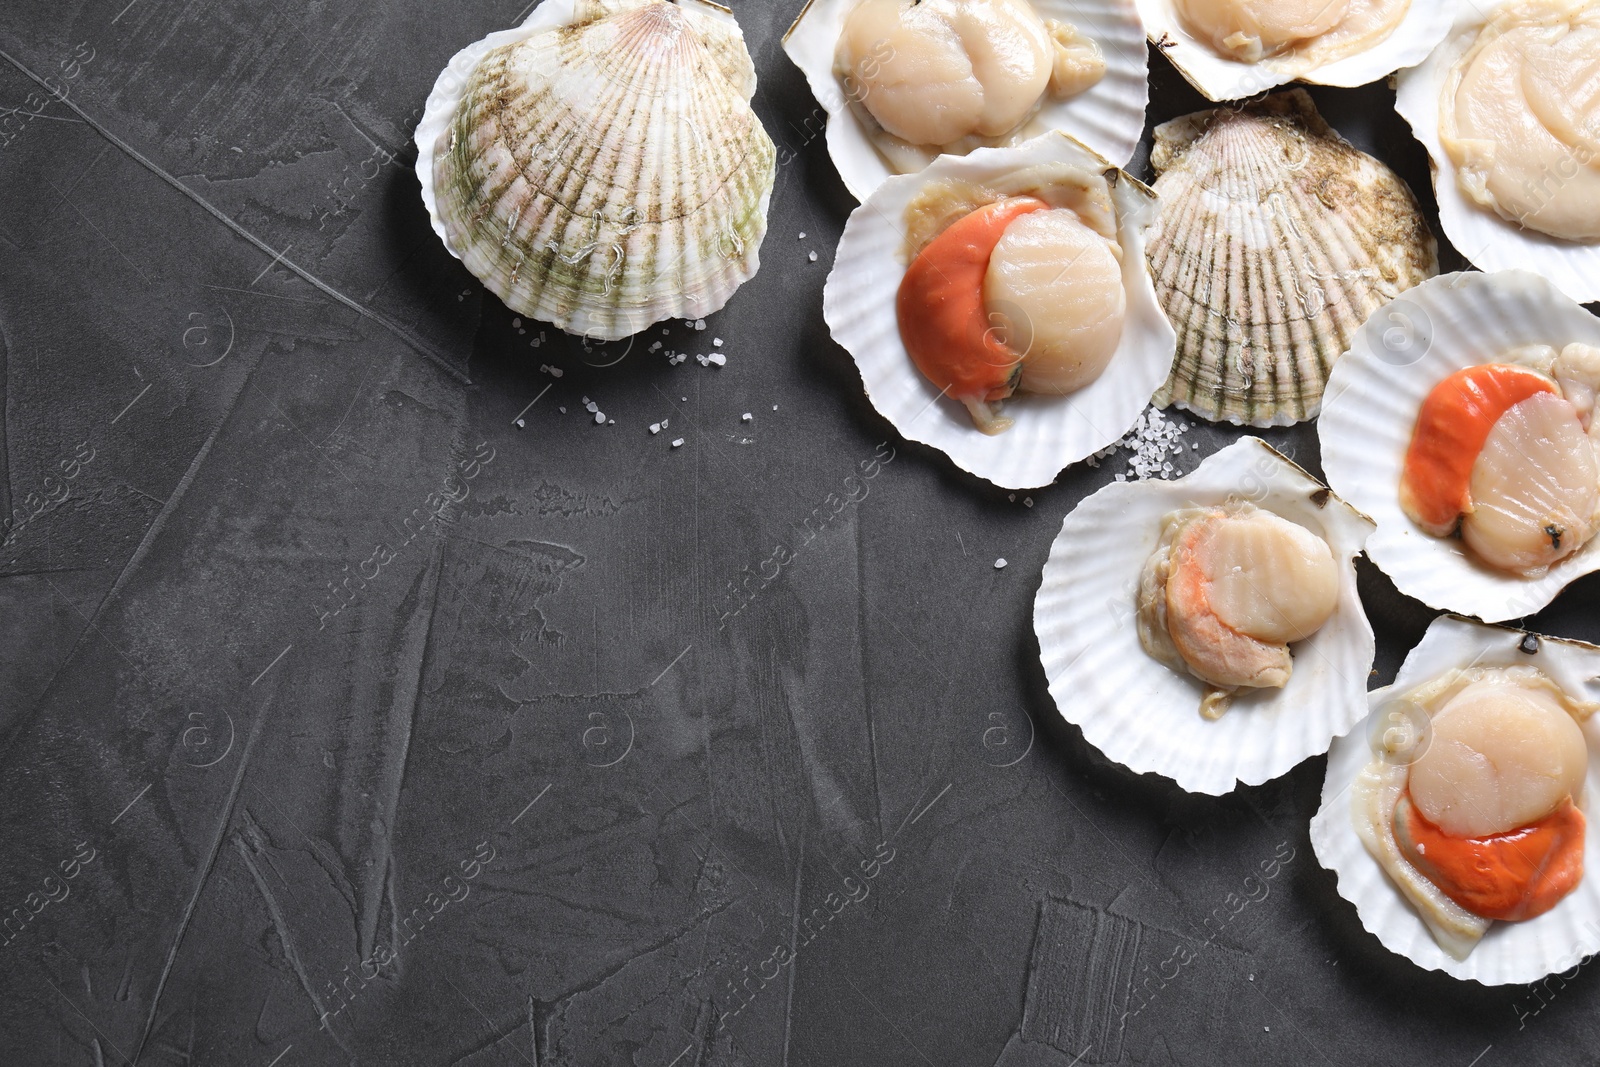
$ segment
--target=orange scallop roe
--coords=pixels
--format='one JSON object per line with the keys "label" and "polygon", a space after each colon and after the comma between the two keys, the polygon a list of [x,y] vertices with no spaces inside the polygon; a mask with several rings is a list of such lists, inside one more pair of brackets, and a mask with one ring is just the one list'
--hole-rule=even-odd
{"label": "orange scallop roe", "polygon": [[1491,363],[1460,370],[1437,383],[1420,409],[1405,460],[1400,489],[1400,503],[1407,516],[1437,537],[1453,533],[1462,515],[1471,510],[1470,485],[1473,467],[1495,423],[1507,410],[1536,393],[1557,391],[1553,382],[1535,371],[1515,364]]}
{"label": "orange scallop roe", "polygon": [[910,357],[924,376],[953,399],[971,405],[1004,400],[1012,394],[1021,375],[1021,357],[1007,346],[987,314],[982,288],[992,255],[1008,226],[1017,218],[1049,206],[1039,199],[1024,196],[1005,199],[971,212],[948,227],[919,253],[907,270],[897,293],[897,314],[901,336]]}
{"label": "orange scallop roe", "polygon": [[1553,812],[1532,824],[1509,832],[1481,838],[1463,838],[1447,835],[1418,811],[1406,793],[1395,809],[1396,841],[1407,860],[1445,895],[1468,911],[1483,918],[1510,921],[1530,919],[1549,911],[1577,886],[1583,875],[1585,817],[1568,796]]}

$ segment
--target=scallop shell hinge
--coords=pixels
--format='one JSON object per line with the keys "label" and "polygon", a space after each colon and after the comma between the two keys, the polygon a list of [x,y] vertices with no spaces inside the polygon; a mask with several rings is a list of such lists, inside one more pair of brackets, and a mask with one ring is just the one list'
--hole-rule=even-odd
{"label": "scallop shell hinge", "polygon": [[750,106],[756,76],[738,28],[724,12],[661,0],[584,0],[569,22],[490,49],[473,68],[434,157],[437,203],[446,242],[474,274],[512,309],[600,341],[625,337],[667,317],[697,318],[721,308],[739,285],[755,273],[775,171],[775,148]]}
{"label": "scallop shell hinge", "polygon": [[1437,272],[1437,245],[1407,184],[1384,164],[1354,148],[1327,125],[1304,90],[1290,90],[1241,109],[1221,108],[1178,118],[1156,128],[1152,160],[1161,207],[1147,253],[1158,297],[1179,338],[1173,372],[1154,401],[1161,406],[1175,404],[1210,420],[1257,427],[1288,425],[1316,416],[1331,366],[1373,310]]}

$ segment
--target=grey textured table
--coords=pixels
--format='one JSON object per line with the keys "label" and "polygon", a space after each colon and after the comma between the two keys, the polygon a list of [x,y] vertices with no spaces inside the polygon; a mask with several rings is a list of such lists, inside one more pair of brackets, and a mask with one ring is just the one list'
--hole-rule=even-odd
{"label": "grey textured table", "polygon": [[[1541,988],[1487,989],[1418,970],[1366,936],[1306,841],[1324,764],[1314,758],[1277,782],[1209,800],[1111,765],[1060,720],[1045,690],[1029,618],[1040,567],[1063,514],[1126,463],[1071,469],[1050,489],[1011,497],[894,436],[820,320],[821,286],[850,203],[816,135],[822,115],[778,45],[798,2],[736,4],[762,80],[757,109],[790,160],[779,172],[761,273],[700,333],[678,324],[628,343],[590,347],[515,319],[444,253],[420,206],[408,138],[432,79],[456,47],[519,19],[518,4],[6,0],[0,18],[0,355],[5,393],[0,513],[22,514],[0,553],[1,1064],[41,1064],[963,1064],[1570,1064],[1595,1061],[1597,978],[1587,969]],[[1427,202],[1426,162],[1380,88],[1314,93],[1334,126],[1397,166]],[[1430,617],[1367,567],[1361,584],[1380,636],[1378,677],[1388,678]],[[1600,639],[1594,575],[1531,622],[1554,633]],[[1156,57],[1152,121],[1193,110],[1201,101]],[[727,366],[672,365],[649,344],[709,353],[720,336]],[[1315,469],[1315,433],[1302,427],[1265,436]],[[1235,433],[1197,426],[1189,465]],[[866,463],[875,474],[853,501],[843,481]],[[782,568],[767,563],[777,543],[800,547]]]}

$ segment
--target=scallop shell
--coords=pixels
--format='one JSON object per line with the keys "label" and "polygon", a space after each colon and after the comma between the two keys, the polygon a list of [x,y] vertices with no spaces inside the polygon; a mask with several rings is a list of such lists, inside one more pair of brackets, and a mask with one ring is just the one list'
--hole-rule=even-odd
{"label": "scallop shell", "polygon": [[[1144,42],[1145,30],[1132,0],[1029,0],[1040,17],[1070,23],[1099,45],[1107,66],[1104,77],[1088,90],[1067,100],[1046,99],[1021,136],[1030,138],[1054,130],[1064,131],[1118,166],[1128,164],[1143,133],[1145,107],[1148,101],[1148,57]],[[860,118],[851,108],[834,70],[835,49],[848,13],[860,0],[809,0],[783,39],[784,50],[802,72],[826,115],[826,141],[830,156],[851,194],[863,203],[881,183],[895,173],[877,150]],[[813,139],[812,119],[806,120],[804,142]]]}
{"label": "scallop shell", "polygon": [[1408,186],[1383,163],[1353,148],[1325,123],[1306,92],[1297,88],[1241,109],[1223,108],[1184,116],[1157,127],[1152,159],[1160,205],[1148,250],[1158,296],[1179,337],[1172,376],[1155,397],[1157,405],[1175,404],[1207,419],[1260,427],[1292,424],[1316,416],[1329,370],[1361,323],[1380,305],[1437,272],[1437,245]]}
{"label": "scallop shell", "polygon": [[[855,359],[871,402],[905,438],[940,448],[959,467],[1006,488],[1032,488],[1050,483],[1061,469],[1118,440],[1137,419],[1171,368],[1173,333],[1157,304],[1145,264],[1144,233],[1153,216],[1154,197],[1149,189],[1068,136],[1054,132],[1015,148],[977,150],[966,156],[943,155],[920,174],[893,176],[850,214],[824,291],[823,312],[833,336]],[[991,184],[1032,165],[1064,163],[1107,178],[1116,210],[1127,301],[1124,330],[1115,358],[1097,381],[1066,397],[1017,394],[1005,402],[1005,413],[1015,425],[995,437],[978,431],[961,403],[943,396],[914,366],[900,337],[895,298],[906,268],[897,255],[903,241],[902,220],[909,202],[931,181],[948,178]]]}
{"label": "scallop shell", "polygon": [[1151,42],[1160,49],[1186,79],[1211,101],[1241,100],[1293,81],[1344,87],[1365,85],[1423,60],[1449,30],[1458,0],[1410,0],[1407,12],[1391,34],[1371,47],[1318,67],[1305,56],[1286,55],[1250,63],[1224,58],[1190,34],[1176,10],[1174,0],[1136,0]]}
{"label": "scallop shell", "polygon": [[417,131],[418,174],[433,226],[453,254],[511,309],[599,341],[625,337],[667,317],[699,318],[719,309],[757,269],[775,171],[775,148],[749,104],[755,88],[754,70],[732,13],[702,0],[545,0],[521,27],[491,35],[456,54],[435,84]]}
{"label": "scallop shell", "polygon": [[1392,579],[1398,590],[1431,606],[1497,622],[1533,614],[1551,602],[1565,585],[1600,568],[1600,538],[1558,563],[1538,580],[1497,572],[1474,561],[1458,540],[1433,537],[1412,523],[1399,506],[1398,487],[1417,414],[1426,396],[1439,381],[1456,371],[1495,360],[1511,348],[1529,344],[1600,343],[1600,320],[1538,276],[1521,270],[1485,274],[1472,272],[1443,275],[1421,284],[1377,311],[1359,331],[1331,375],[1319,428],[1323,464],[1330,486],[1378,523],[1366,549],[1370,559]]}
{"label": "scallop shell", "polygon": [[[1310,838],[1319,863],[1336,874],[1338,893],[1355,906],[1363,927],[1389,949],[1421,967],[1489,985],[1526,983],[1572,967],[1600,949],[1600,879],[1587,873],[1574,891],[1545,915],[1521,922],[1496,922],[1464,961],[1454,959],[1438,946],[1424,922],[1364,846],[1352,822],[1350,787],[1373,756],[1369,739],[1374,723],[1370,715],[1363,726],[1336,740],[1330,750],[1320,809],[1311,822]],[[1600,699],[1600,648],[1580,642],[1542,637],[1530,642],[1527,633],[1446,615],[1433,621],[1420,644],[1408,655],[1393,686],[1373,690],[1368,702],[1373,715],[1386,705],[1390,694],[1404,692],[1446,671],[1471,664],[1486,666],[1536,665],[1572,695],[1588,700]],[[1583,727],[1590,751],[1584,808],[1600,794],[1600,720],[1597,716]],[[1600,821],[1590,809],[1585,838],[1586,864],[1600,863]]]}
{"label": "scallop shell", "polygon": [[1455,164],[1442,146],[1439,130],[1440,93],[1447,73],[1472,44],[1494,8],[1461,3],[1449,34],[1420,64],[1401,72],[1397,79],[1396,108],[1430,156],[1441,227],[1450,241],[1471,263],[1486,271],[1521,269],[1542,275],[1571,299],[1584,303],[1600,300],[1600,243],[1576,243],[1525,229],[1470,201],[1460,190]]}
{"label": "scallop shell", "polygon": [[[1061,714],[1105,755],[1135,771],[1161,773],[1188,791],[1222,796],[1239,782],[1254,786],[1284,773],[1307,757],[1322,752],[1366,713],[1366,686],[1374,655],[1374,635],[1360,602],[1353,563],[1371,529],[1370,521],[1333,495],[1322,484],[1258,438],[1246,436],[1204,460],[1194,472],[1178,480],[1111,483],[1084,500],[1066,518],[1049,554],[1034,609],[1034,624],[1051,693]],[[1164,516],[1183,507],[1222,504],[1242,497],[1322,536],[1341,565],[1338,608],[1328,622],[1309,639],[1294,646],[1295,668],[1285,689],[1240,690],[1227,713],[1213,722],[1203,719],[1198,709],[1208,687],[1192,676],[1174,671],[1145,653],[1137,634],[1135,598],[1141,569],[1158,544]]]}

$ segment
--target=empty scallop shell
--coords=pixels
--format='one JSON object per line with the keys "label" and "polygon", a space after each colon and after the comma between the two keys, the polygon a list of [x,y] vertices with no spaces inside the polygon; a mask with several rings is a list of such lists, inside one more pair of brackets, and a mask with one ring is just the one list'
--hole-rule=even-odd
{"label": "empty scallop shell", "polygon": [[1564,240],[1521,227],[1468,200],[1458,184],[1456,166],[1441,144],[1439,119],[1440,95],[1448,72],[1472,45],[1494,8],[1461,3],[1448,36],[1421,63],[1397,75],[1396,108],[1430,156],[1440,223],[1446,237],[1469,261],[1484,271],[1525,270],[1542,275],[1571,299],[1585,303],[1600,300],[1600,243],[1584,243]]}
{"label": "empty scallop shell", "polygon": [[521,27],[491,35],[456,54],[435,84],[417,132],[419,178],[432,223],[449,250],[512,309],[595,340],[618,339],[668,317],[698,318],[718,310],[756,270],[775,171],[775,149],[749,104],[755,88],[755,72],[731,12],[703,0],[544,0]]}
{"label": "empty scallop shell", "polygon": [[1458,370],[1494,361],[1511,349],[1530,344],[1600,343],[1600,320],[1538,276],[1521,270],[1487,274],[1472,272],[1443,275],[1422,284],[1379,309],[1359,331],[1331,375],[1319,424],[1323,466],[1331,487],[1378,523],[1366,553],[1402,592],[1432,606],[1497,622],[1533,614],[1551,602],[1566,584],[1600,568],[1600,537],[1551,568],[1535,580],[1493,570],[1477,562],[1457,539],[1433,537],[1414,524],[1400,507],[1398,488],[1419,408],[1436,383]]}
{"label": "empty scallop shell", "polygon": [[[850,214],[824,292],[823,312],[835,340],[854,356],[870,400],[904,437],[939,448],[964,470],[1009,489],[1031,488],[1049,484],[1063,468],[1118,440],[1135,422],[1171,366],[1174,336],[1157,303],[1145,264],[1144,235],[1153,217],[1154,197],[1150,190],[1070,137],[1054,132],[1015,148],[980,149],[966,156],[944,155],[919,174],[892,177]],[[1015,420],[1010,430],[993,437],[978,431],[962,404],[941,394],[915,367],[901,339],[896,310],[897,291],[907,268],[900,258],[906,207],[929,182],[947,178],[992,185],[1030,167],[1063,164],[1106,180],[1115,209],[1127,303],[1122,337],[1111,363],[1095,382],[1067,396],[1016,395],[1005,402],[1005,415]]]}
{"label": "empty scallop shell", "polygon": [[[1351,786],[1373,757],[1370,737],[1392,694],[1402,693],[1449,670],[1469,666],[1535,665],[1572,696],[1587,700],[1600,700],[1600,648],[1580,642],[1544,637],[1446,615],[1435,620],[1418,646],[1409,653],[1392,686],[1376,689],[1368,697],[1371,713],[1363,725],[1335,741],[1330,749],[1320,809],[1311,822],[1310,838],[1319,863],[1336,874],[1338,893],[1355,906],[1362,925],[1387,948],[1421,967],[1489,985],[1525,983],[1571,968],[1600,949],[1600,879],[1587,872],[1575,890],[1550,911],[1529,921],[1493,923],[1484,937],[1464,960],[1456,960],[1440,948],[1420,916],[1364,846],[1353,823]],[[1590,749],[1584,806],[1600,794],[1600,724],[1593,717],[1583,730]],[[1585,837],[1586,866],[1600,858],[1600,822],[1590,808]]]}
{"label": "empty scallop shell", "polygon": [[1377,307],[1437,272],[1437,248],[1410,188],[1384,164],[1352,147],[1324,122],[1306,92],[1294,89],[1241,109],[1223,108],[1184,116],[1157,127],[1151,159],[1160,203],[1148,251],[1159,300],[1179,335],[1172,375],[1155,398],[1159,405],[1175,404],[1208,419],[1260,427],[1288,425],[1317,415],[1328,373],[1353,333]]}
{"label": "empty scallop shell", "polygon": [[[1307,757],[1323,752],[1366,713],[1366,686],[1374,655],[1374,636],[1359,599],[1353,562],[1372,524],[1296,465],[1256,437],[1245,437],[1207,458],[1194,472],[1178,480],[1111,483],[1087,498],[1067,516],[1049,554],[1034,609],[1034,624],[1049,688],[1061,714],[1106,756],[1137,772],[1162,774],[1191,792],[1223,795],[1240,783],[1256,785],[1284,773]],[[1328,543],[1340,572],[1338,605],[1331,619],[1310,638],[1293,646],[1295,668],[1285,689],[1239,690],[1227,714],[1210,722],[1198,712],[1208,686],[1188,674],[1176,672],[1145,653],[1136,630],[1136,596],[1141,570],[1161,538],[1163,517],[1180,508],[1222,504],[1242,498],[1312,531]]]}
{"label": "empty scallop shell", "polygon": [[[1019,135],[1027,139],[1055,129],[1066,132],[1118,166],[1129,162],[1142,135],[1148,92],[1148,64],[1144,27],[1132,0],[1028,0],[1041,17],[1069,23],[1098,45],[1107,67],[1102,80],[1084,92],[1065,100],[1047,99]],[[852,109],[834,69],[835,49],[847,16],[859,0],[809,0],[783,39],[784,50],[803,73],[825,116],[827,149],[847,188],[861,202],[895,172],[877,150],[861,120]],[[806,119],[804,142],[815,136],[810,118]]]}
{"label": "empty scallop shell", "polygon": [[1196,88],[1211,101],[1241,100],[1293,81],[1344,87],[1365,85],[1423,60],[1448,31],[1455,12],[1456,0],[1409,0],[1404,17],[1388,36],[1363,49],[1322,64],[1304,55],[1287,54],[1250,63],[1222,57],[1188,31],[1172,0],[1136,0],[1150,40]]}

